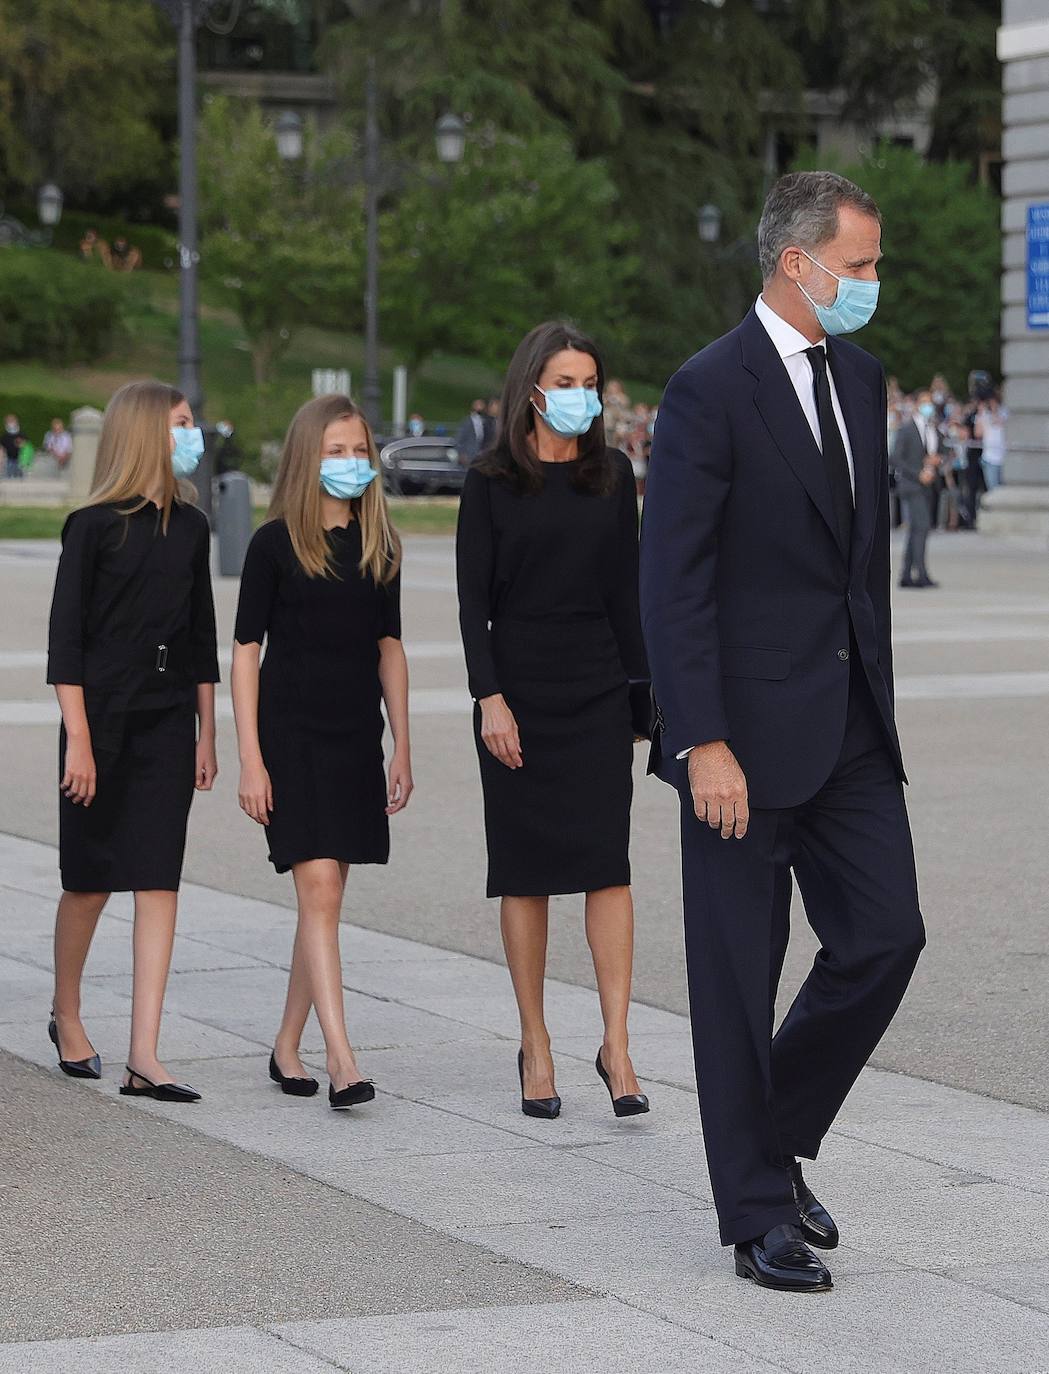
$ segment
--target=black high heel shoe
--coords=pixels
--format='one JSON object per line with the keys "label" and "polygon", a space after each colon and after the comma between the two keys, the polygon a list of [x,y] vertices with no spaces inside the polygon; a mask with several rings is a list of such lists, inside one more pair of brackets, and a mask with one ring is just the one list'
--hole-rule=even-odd
{"label": "black high heel shoe", "polygon": [[543,1119],[554,1119],[559,1116],[561,1108],[561,1100],[559,1096],[549,1098],[529,1099],[524,1096],[523,1087],[523,1050],[518,1051],[518,1068],[521,1087],[521,1110],[526,1116]]}
{"label": "black high heel shoe", "polygon": [[336,1090],[333,1085],[329,1086],[329,1102],[332,1110],[345,1110],[375,1099],[375,1089],[372,1080],[361,1080],[348,1085],[340,1090]]}
{"label": "black high heel shoe", "polygon": [[48,1026],[48,1034],[58,1054],[58,1061],[60,1069],[69,1076],[97,1080],[101,1078],[101,1062],[98,1054],[94,1054],[84,1059],[77,1061],[70,1061],[63,1059],[57,1031],[56,1020],[52,1009]]}
{"label": "black high heel shoe", "polygon": [[310,1097],[316,1094],[319,1088],[319,1084],[317,1080],[311,1077],[292,1077],[284,1075],[277,1064],[275,1057],[275,1051],[271,1051],[271,1055],[269,1063],[269,1077],[281,1087],[282,1092],[288,1095],[304,1097]]}
{"label": "black high heel shoe", "polygon": [[[130,1082],[120,1085],[119,1094],[136,1097],[146,1096],[161,1101],[188,1103],[201,1100],[201,1094],[188,1085],[173,1083],[156,1084],[127,1065],[126,1070],[130,1077]],[[145,1087],[136,1087],[134,1082],[137,1078]]]}
{"label": "black high heel shoe", "polygon": [[596,1059],[596,1070],[608,1090],[616,1117],[626,1117],[649,1112],[650,1108],[648,1097],[643,1094],[628,1094],[617,1098],[613,1096],[610,1078],[602,1063],[601,1049],[599,1049]]}

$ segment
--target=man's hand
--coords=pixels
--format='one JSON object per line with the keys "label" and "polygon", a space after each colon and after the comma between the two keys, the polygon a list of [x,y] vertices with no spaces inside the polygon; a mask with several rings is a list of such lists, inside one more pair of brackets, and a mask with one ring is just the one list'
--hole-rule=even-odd
{"label": "man's hand", "polygon": [[750,821],[746,779],[735,757],[725,741],[715,741],[691,749],[687,761],[689,782],[697,819],[720,831],[722,838],[744,838]]}

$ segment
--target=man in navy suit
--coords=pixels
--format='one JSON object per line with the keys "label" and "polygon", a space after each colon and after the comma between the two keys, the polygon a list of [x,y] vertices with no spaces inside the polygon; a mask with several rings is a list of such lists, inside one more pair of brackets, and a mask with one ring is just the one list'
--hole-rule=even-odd
{"label": "man in navy suit", "polygon": [[[813,1160],[842,1103],[899,1006],[924,941],[894,714],[889,595],[889,512],[885,381],[879,361],[837,336],[866,324],[877,303],[881,216],[870,196],[832,172],[783,176],[768,196],[757,234],[764,289],[743,323],[687,361],[666,386],[655,430],[642,529],[641,606],[657,709],[653,767],[681,796],[684,921],[693,1035],[705,1144],[722,1242],[735,1245],[736,1272],[765,1286],[793,1290],[829,1289],[832,1275],[810,1246],[832,1249],[839,1231],[802,1176],[798,1156]],[[788,935],[792,873],[821,946],[814,965],[774,1036],[774,1006]]]}

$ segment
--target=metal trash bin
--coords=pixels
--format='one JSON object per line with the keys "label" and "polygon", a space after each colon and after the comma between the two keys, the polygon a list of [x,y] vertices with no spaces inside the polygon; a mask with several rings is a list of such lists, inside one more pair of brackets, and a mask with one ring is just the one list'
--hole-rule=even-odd
{"label": "metal trash bin", "polygon": [[218,500],[216,523],[218,539],[219,571],[221,576],[240,577],[247,549],[252,535],[251,483],[246,475],[237,471],[223,473],[217,480]]}

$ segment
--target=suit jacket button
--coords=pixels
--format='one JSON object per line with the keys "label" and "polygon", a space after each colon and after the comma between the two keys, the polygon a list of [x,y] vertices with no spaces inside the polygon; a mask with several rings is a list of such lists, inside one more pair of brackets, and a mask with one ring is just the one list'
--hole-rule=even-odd
{"label": "suit jacket button", "polygon": [[843,648],[837,651],[838,658],[843,662],[847,661],[849,658],[849,649]]}

